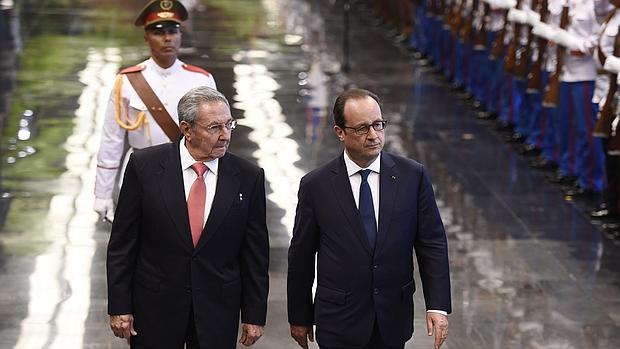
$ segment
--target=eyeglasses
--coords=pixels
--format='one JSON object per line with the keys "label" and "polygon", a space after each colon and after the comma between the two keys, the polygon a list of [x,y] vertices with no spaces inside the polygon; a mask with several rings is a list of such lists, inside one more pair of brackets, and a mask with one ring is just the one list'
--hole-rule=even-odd
{"label": "eyeglasses", "polygon": [[212,124],[204,127],[207,133],[213,135],[217,134],[221,132],[225,129],[228,131],[231,131],[235,129],[237,125],[237,121],[234,119],[232,119],[227,122],[223,124]]}
{"label": "eyeglasses", "polygon": [[358,135],[366,135],[369,131],[371,127],[376,131],[381,131],[385,129],[387,122],[387,120],[381,120],[383,121],[378,121],[371,124],[366,124],[361,126],[355,127],[351,127],[343,126],[344,129],[350,129],[354,130],[354,133]]}

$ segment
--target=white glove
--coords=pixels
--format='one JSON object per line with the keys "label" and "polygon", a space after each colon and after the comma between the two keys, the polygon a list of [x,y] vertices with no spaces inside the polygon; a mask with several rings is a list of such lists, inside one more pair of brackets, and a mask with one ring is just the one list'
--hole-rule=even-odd
{"label": "white glove", "polygon": [[533,34],[537,36],[541,37],[547,40],[554,40],[556,29],[556,28],[548,24],[542,22],[538,22],[533,28]]}
{"label": "white glove", "polygon": [[528,9],[527,11],[526,9],[527,17],[527,24],[528,24],[533,27],[540,23],[540,14],[535,11],[531,10],[533,9]]}
{"label": "white glove", "polygon": [[107,220],[111,222],[114,220],[114,204],[112,198],[95,198],[93,207],[95,211],[99,214],[102,219]]}
{"label": "white glove", "polygon": [[576,50],[581,51],[581,41],[577,38],[572,35],[565,30],[561,29],[556,30],[554,38],[552,40],[558,44],[570,50]]}
{"label": "white glove", "polygon": [[516,0],[484,0],[489,4],[492,9],[508,9],[516,6]]}
{"label": "white glove", "polygon": [[620,72],[620,58],[617,57],[612,55],[610,55],[606,57],[605,62],[603,68],[605,70],[612,73],[619,74]]}
{"label": "white glove", "polygon": [[525,11],[514,8],[510,8],[509,12],[508,13],[508,20],[511,22],[515,22],[523,24],[527,23],[528,17],[527,13]]}

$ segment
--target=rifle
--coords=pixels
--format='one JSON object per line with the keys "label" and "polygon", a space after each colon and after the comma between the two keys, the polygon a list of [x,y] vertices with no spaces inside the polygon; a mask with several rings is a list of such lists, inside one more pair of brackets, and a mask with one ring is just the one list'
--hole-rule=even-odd
{"label": "rifle", "polygon": [[[543,107],[557,107],[559,98],[560,82],[559,80],[564,60],[565,48],[556,43],[556,68],[554,73],[550,76],[549,81],[545,89],[545,94],[543,98]],[[562,10],[560,24],[560,29],[566,29],[569,22],[569,9],[568,5],[564,5]]]}
{"label": "rifle", "polygon": [[[605,102],[599,113],[599,117],[595,125],[593,134],[597,137],[607,138],[610,136],[612,129],[612,124],[615,117],[614,110],[614,97],[618,87],[617,80],[617,74],[611,72],[609,75],[610,80]],[[620,55],[620,26],[618,34],[615,38],[613,50],[613,55],[617,57]],[[602,52],[599,50],[599,58]],[[620,132],[616,131],[618,135]],[[614,139],[618,138],[616,135]]]}
{"label": "rifle", "polygon": [[462,14],[465,6],[466,0],[460,0],[460,1],[457,7],[454,3],[453,8],[453,10],[451,18],[449,20],[451,31],[455,36],[456,37],[457,37],[459,33],[459,29],[460,29],[463,23],[463,18]]}
{"label": "rifle", "polygon": [[508,9],[506,9],[504,13],[504,24],[502,28],[498,33],[492,45],[490,54],[490,58],[494,60],[499,58],[503,55],[504,47],[504,42],[505,34],[507,29],[508,21]]}
{"label": "rifle", "polygon": [[440,16],[442,19],[442,29],[450,29],[452,25],[453,18],[455,13],[455,9],[454,8],[456,5],[455,1],[453,1],[448,4],[447,1],[449,0],[442,0],[440,8],[439,7],[440,12]]}
{"label": "rifle", "polygon": [[[536,93],[541,90],[542,72],[544,68],[545,58],[545,54],[547,47],[547,39],[538,36],[537,43],[537,60],[533,64],[532,68],[528,76],[528,80],[526,92],[529,93]],[[546,22],[549,14],[548,7],[548,0],[542,0],[540,4],[539,15],[540,13],[540,22]]]}
{"label": "rifle", "polygon": [[464,41],[472,41],[473,26],[475,14],[479,6],[479,0],[473,0],[472,6],[470,11],[468,14],[467,19],[462,27],[459,32],[460,38]]}
{"label": "rifle", "polygon": [[[517,57],[516,59],[516,54],[517,48],[519,44],[519,40],[521,32],[521,23],[515,22],[513,24],[513,35],[511,39],[508,47],[506,53],[504,61],[504,68],[506,72],[514,74],[514,70],[516,63]],[[520,9],[522,0],[517,0],[516,9]]]}
{"label": "rifle", "polygon": [[475,36],[473,40],[474,44],[474,50],[483,50],[486,48],[487,34],[486,28],[488,16],[490,11],[490,4],[485,2],[483,5],[484,7],[483,14],[481,19],[481,23],[480,27]]}
{"label": "rifle", "polygon": [[[530,57],[531,52],[531,48],[534,36],[532,32],[532,26],[528,25],[527,38],[527,42],[519,58],[515,61],[514,72],[516,78],[522,80],[527,78],[528,70],[528,64]],[[532,0],[531,4],[531,8],[536,8],[538,5],[538,0]]]}

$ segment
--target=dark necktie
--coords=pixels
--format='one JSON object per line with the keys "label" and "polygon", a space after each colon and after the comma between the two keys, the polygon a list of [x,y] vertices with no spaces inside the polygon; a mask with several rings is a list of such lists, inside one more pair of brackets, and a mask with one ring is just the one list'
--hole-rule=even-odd
{"label": "dark necktie", "polygon": [[197,177],[190,189],[187,202],[189,220],[193,244],[196,246],[204,226],[204,215],[206,195],[206,187],[203,175],[208,169],[208,167],[202,163],[196,163],[192,165],[192,169],[196,172]]}
{"label": "dark necktie", "polygon": [[372,252],[374,250],[376,241],[377,231],[376,221],[374,208],[372,194],[367,180],[369,175],[372,171],[368,169],[364,170],[360,170],[359,173],[362,180],[359,195],[359,210],[369,243]]}

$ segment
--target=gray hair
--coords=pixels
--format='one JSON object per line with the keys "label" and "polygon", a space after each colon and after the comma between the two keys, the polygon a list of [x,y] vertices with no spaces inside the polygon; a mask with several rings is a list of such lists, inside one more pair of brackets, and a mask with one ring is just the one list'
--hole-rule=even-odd
{"label": "gray hair", "polygon": [[199,86],[188,91],[180,100],[177,108],[178,112],[179,123],[183,120],[193,127],[198,114],[199,109],[202,104],[218,102],[225,103],[230,109],[230,104],[224,95],[218,91],[208,86]]}

